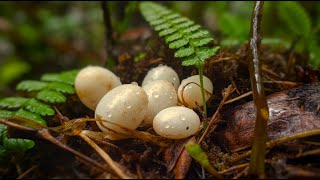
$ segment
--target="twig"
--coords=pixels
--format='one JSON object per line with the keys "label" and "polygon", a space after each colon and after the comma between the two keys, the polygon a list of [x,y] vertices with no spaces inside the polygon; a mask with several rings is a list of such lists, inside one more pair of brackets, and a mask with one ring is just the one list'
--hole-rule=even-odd
{"label": "twig", "polygon": [[244,163],[242,164],[238,164],[240,165],[233,166],[229,168],[218,172],[220,174],[225,174],[231,172],[231,171],[247,167],[249,164],[250,163]]}
{"label": "twig", "polygon": [[[307,137],[316,135],[320,135],[320,129],[316,129],[312,130],[309,130],[311,131],[297,133],[292,135],[278,138],[279,139],[272,140],[266,143],[266,148],[270,149],[276,146],[287,142],[293,140]],[[236,158],[230,161],[230,163],[234,163],[239,161],[250,156],[252,152],[250,150],[242,154]]]}
{"label": "twig", "polygon": [[9,126],[19,129],[29,131],[36,131],[36,129],[31,128],[20,125],[12,122],[6,119],[0,119],[0,124],[4,124],[8,126]]}
{"label": "twig", "polygon": [[28,169],[17,177],[16,179],[20,179],[25,178],[25,176],[29,174],[31,172],[38,167],[38,165],[34,165]]}
{"label": "twig", "polygon": [[127,179],[131,178],[122,171],[118,166],[104,150],[103,150],[95,143],[88,137],[85,134],[81,133],[78,135],[87,142],[94,150],[98,152],[98,153],[106,162],[111,168],[119,177],[123,179]]}
{"label": "twig", "polygon": [[224,93],[223,98],[220,103],[217,109],[211,119],[207,127],[198,141],[198,144],[200,144],[203,139],[210,131],[212,127],[214,122],[222,108],[224,104],[224,103],[229,96],[235,89],[231,89],[232,87],[230,84],[227,89],[226,89]]}
{"label": "twig", "polygon": [[61,148],[73,154],[79,158],[89,163],[89,164],[94,166],[104,171],[108,171],[109,172],[110,170],[100,164],[83,154],[71,148],[64,144],[63,144],[52,136],[49,132],[48,129],[42,129],[38,131],[39,135],[43,138],[47,140]]}
{"label": "twig", "polygon": [[230,100],[224,102],[224,105],[237,101],[252,94],[252,91],[250,91],[237,97]]}

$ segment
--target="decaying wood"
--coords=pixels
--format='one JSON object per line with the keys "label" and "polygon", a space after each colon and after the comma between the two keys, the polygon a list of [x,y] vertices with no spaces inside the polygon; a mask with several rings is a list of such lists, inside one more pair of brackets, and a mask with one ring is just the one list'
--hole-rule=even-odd
{"label": "decaying wood", "polygon": [[[320,84],[309,84],[293,89],[276,93],[269,96],[267,98],[270,116],[267,128],[268,130],[268,140],[272,140],[281,137],[291,135],[296,133],[310,130],[320,128],[320,117],[319,113],[320,107]],[[235,108],[232,112],[227,112],[222,115],[222,120],[227,123],[226,127],[217,132],[217,139],[229,151],[234,152],[248,148],[251,144],[253,136],[254,122],[255,118],[254,111],[254,106],[253,102],[249,102]]]}

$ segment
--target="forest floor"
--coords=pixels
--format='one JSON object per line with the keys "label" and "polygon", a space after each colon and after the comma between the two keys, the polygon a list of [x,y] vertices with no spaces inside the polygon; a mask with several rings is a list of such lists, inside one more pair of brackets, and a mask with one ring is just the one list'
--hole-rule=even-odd
{"label": "forest floor", "polygon": [[[268,126],[268,136],[269,140],[292,135],[299,132],[311,130],[320,127],[319,105],[320,99],[320,87],[316,85],[309,85],[317,82],[320,74],[305,65],[306,57],[289,49],[278,49],[265,45],[261,45],[261,54],[262,72],[264,83],[264,88],[273,109],[269,108],[270,116]],[[107,152],[114,161],[119,163],[123,171],[135,178],[185,178],[189,179],[212,178],[211,174],[203,170],[200,165],[189,157],[181,155],[186,140],[168,141],[169,146],[163,146],[137,138],[127,140],[103,142],[96,142],[100,147]],[[254,124],[254,107],[252,102],[252,95],[249,95],[238,100],[224,105],[219,113],[218,118],[213,119],[215,125],[210,134],[199,144],[208,156],[210,162],[224,178],[243,178],[247,177],[249,157],[239,158],[244,153],[250,150],[250,145]],[[173,57],[173,52],[165,46],[163,41],[148,28],[143,27],[127,31],[121,35],[119,43],[112,47],[112,56],[117,58],[117,64],[113,70],[120,78],[123,84],[136,82],[140,85],[148,70],[161,64],[165,64],[172,67],[178,74],[181,80],[198,73],[196,67],[186,67],[181,65],[181,61]],[[15,136],[25,135],[36,141],[36,146],[20,159],[18,155],[14,163],[1,169],[4,178],[98,178],[111,178],[116,177],[112,174],[91,165],[74,155],[32,133],[23,132],[12,128],[9,132]],[[213,95],[208,104],[208,120],[212,118],[223,97],[222,93],[230,84],[235,89],[228,100],[238,97],[249,92],[251,88],[247,57],[247,43],[236,48],[230,47],[222,47],[216,55],[207,61],[204,67],[204,75],[213,81],[214,89]],[[291,141],[279,144],[267,151],[266,160],[266,174],[268,178],[320,178],[320,160],[320,140],[318,135],[314,137]],[[77,118],[94,117],[94,112],[83,106],[75,95],[63,105],[57,107],[63,116],[59,115],[55,116],[49,125],[56,125],[61,118],[73,119]],[[88,156],[104,167],[105,162],[82,138],[60,134],[53,134],[58,140],[72,148]],[[94,122],[89,122],[85,128],[99,131]],[[137,58],[142,51],[146,54],[141,60]],[[201,108],[194,110],[203,118]],[[152,129],[139,129],[154,134]],[[199,139],[197,134],[194,139]],[[219,44],[216,40],[213,44]]]}

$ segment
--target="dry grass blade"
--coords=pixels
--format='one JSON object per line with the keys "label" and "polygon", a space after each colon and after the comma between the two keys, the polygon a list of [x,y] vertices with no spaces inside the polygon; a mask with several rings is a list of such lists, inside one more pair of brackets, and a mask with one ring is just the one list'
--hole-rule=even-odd
{"label": "dry grass blade", "polygon": [[85,134],[81,133],[78,135],[85,140],[91,147],[99,153],[99,154],[106,162],[116,174],[118,176],[123,179],[127,179],[131,178],[131,177],[127,175],[120,169],[118,164],[112,160],[110,156],[96,144],[88,137]]}
{"label": "dry grass blade", "polygon": [[198,141],[198,143],[199,145],[204,138],[210,131],[213,125],[213,122],[215,122],[215,118],[216,119],[224,104],[224,103],[226,100],[231,94],[235,89],[230,85],[224,90],[223,94],[223,98],[218,107],[216,111],[212,117],[206,129]]}
{"label": "dry grass blade", "polygon": [[[292,135],[283,137],[273,140],[270,141],[266,143],[266,148],[270,149],[276,146],[287,142],[290,141],[294,140],[311,136],[320,135],[320,129],[314,129],[309,131],[297,133]],[[245,158],[246,158],[252,154],[251,150],[248,151],[242,154],[236,158],[230,161],[232,162],[229,163],[234,163],[239,161]]]}

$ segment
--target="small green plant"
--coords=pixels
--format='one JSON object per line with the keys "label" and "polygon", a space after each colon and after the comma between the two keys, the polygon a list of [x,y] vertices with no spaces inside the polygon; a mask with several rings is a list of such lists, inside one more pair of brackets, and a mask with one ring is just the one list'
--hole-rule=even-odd
{"label": "small green plant", "polygon": [[50,106],[53,104],[62,103],[66,102],[66,96],[63,94],[74,94],[75,92],[73,85],[74,85],[74,80],[79,70],[73,70],[60,73],[49,74],[45,74],[42,76],[40,81],[30,80],[26,80],[19,83],[15,88],[19,91],[25,91],[29,93],[31,97],[7,97],[0,100],[0,118],[6,118],[15,117],[29,119],[43,125],[47,124],[43,117],[46,116],[53,116],[55,113],[54,109]]}
{"label": "small green plant", "polygon": [[17,138],[8,138],[7,135],[7,126],[0,124],[0,162],[4,162],[9,159],[10,154],[14,152],[22,152],[27,150],[33,148],[35,144],[33,140]]}
{"label": "small green plant", "polygon": [[[187,18],[180,15],[162,6],[152,2],[141,2],[140,5],[140,9],[142,14],[147,21],[153,26],[154,30],[159,32],[159,36],[164,38],[166,43],[170,49],[175,49],[174,57],[178,58],[182,58],[182,65],[187,66],[193,65],[197,67],[199,72],[201,91],[202,89],[203,108],[206,116],[206,106],[204,94],[203,81],[203,67],[206,60],[213,56],[217,52],[220,47],[218,46],[210,47],[208,44],[214,40],[210,36],[208,31],[202,29],[201,26],[196,24],[192,21]],[[204,126],[205,129],[205,123]]]}
{"label": "small green plant", "polygon": [[297,2],[284,1],[282,2],[278,2],[277,7],[277,12],[280,19],[286,26],[288,30],[284,34],[288,34],[295,38],[295,40],[298,40],[295,49],[301,52],[302,51],[309,53],[310,60],[310,64],[315,68],[319,67],[320,61],[319,62],[320,54],[320,45],[317,43],[319,39],[317,34],[319,30],[320,25],[312,26],[311,18],[305,9],[301,4]]}

